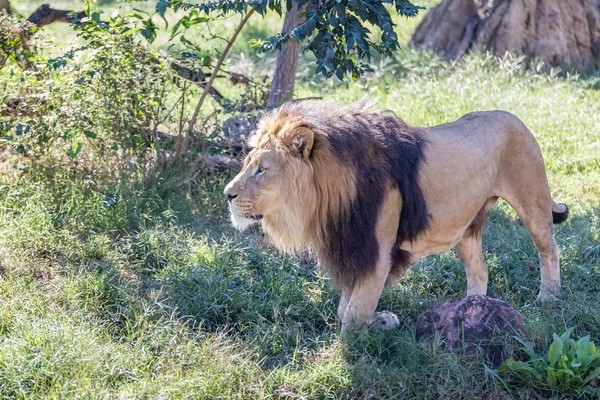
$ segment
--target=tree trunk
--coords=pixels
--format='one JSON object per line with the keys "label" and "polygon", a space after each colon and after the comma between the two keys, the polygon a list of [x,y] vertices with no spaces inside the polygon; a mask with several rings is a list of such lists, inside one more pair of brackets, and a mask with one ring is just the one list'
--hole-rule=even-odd
{"label": "tree trunk", "polygon": [[596,0],[444,0],[427,14],[412,36],[411,44],[440,51],[452,59],[460,58],[468,49],[488,50],[501,56],[508,51],[525,55],[529,59],[539,59],[550,65],[567,64],[577,66],[590,66],[600,62],[600,1]]}
{"label": "tree trunk", "polygon": [[[268,101],[268,105],[277,105],[292,95],[294,91],[295,78],[299,56],[300,42],[292,38],[287,44],[283,45],[282,49],[277,51],[276,61],[273,79],[271,85]],[[284,21],[283,30],[289,33],[299,25],[301,19],[298,15],[298,4],[296,0],[292,1],[292,9],[286,13]]]}
{"label": "tree trunk", "polygon": [[5,10],[7,14],[10,14],[11,10],[10,9],[10,4],[8,0],[0,0],[0,11]]}

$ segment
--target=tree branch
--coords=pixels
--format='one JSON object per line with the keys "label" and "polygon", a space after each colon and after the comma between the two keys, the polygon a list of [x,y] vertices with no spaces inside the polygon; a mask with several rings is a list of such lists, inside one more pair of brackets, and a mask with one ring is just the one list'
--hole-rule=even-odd
{"label": "tree branch", "polygon": [[[241,21],[222,53],[214,69],[197,104],[192,117],[188,125],[187,131],[182,143],[181,149],[177,149],[179,157],[182,158],[186,156],[189,149],[191,134],[197,121],[201,107],[205,99],[208,94],[217,75],[227,55],[238,35],[253,13],[254,9],[251,9]],[[178,162],[178,159],[174,160]]]}
{"label": "tree branch", "polygon": [[78,12],[54,9],[47,4],[43,4],[32,13],[28,19],[28,21],[39,27],[51,24],[58,21],[61,22],[74,23],[74,21],[79,21],[87,16],[86,15],[85,11]]}
{"label": "tree branch", "polygon": [[[86,17],[85,11],[76,12],[72,11],[54,9],[47,4],[43,4],[31,14],[27,20],[38,27],[42,27],[57,22],[62,22],[79,24],[82,19]],[[191,70],[172,61],[170,67],[175,71],[183,78],[204,88],[206,87],[206,79],[211,75],[200,70],[196,71]],[[209,93],[216,102],[221,104],[224,98],[222,94],[214,88],[210,88]]]}

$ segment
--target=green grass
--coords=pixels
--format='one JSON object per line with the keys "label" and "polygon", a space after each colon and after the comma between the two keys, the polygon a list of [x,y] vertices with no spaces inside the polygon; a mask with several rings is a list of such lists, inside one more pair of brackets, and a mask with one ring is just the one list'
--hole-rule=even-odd
{"label": "green grass", "polygon": [[[322,399],[387,398],[574,398],[579,394],[567,390],[510,383],[479,359],[446,352],[436,343],[417,343],[414,330],[417,316],[428,307],[464,296],[466,281],[462,266],[453,253],[420,259],[398,285],[385,291],[378,308],[398,313],[402,327],[390,332],[371,331],[342,342],[335,313],[338,297],[318,270],[299,258],[282,256],[265,246],[259,230],[241,234],[231,229],[221,192],[230,175],[206,172],[187,187],[175,189],[168,175],[149,188],[136,176],[101,190],[63,174],[48,182],[42,175],[14,179],[0,176],[0,398],[164,398],[237,399],[290,398]],[[600,95],[596,80],[538,73],[515,58],[495,59],[478,54],[452,65],[432,54],[405,48],[395,61],[380,60],[375,73],[355,83],[315,80],[305,59],[298,82],[298,96],[322,96],[328,100],[346,102],[367,96],[379,98],[381,107],[389,107],[410,124],[424,126],[451,121],[472,110],[505,109],[519,116],[534,132],[544,153],[553,196],[571,207],[569,220],[555,229],[561,257],[564,292],[555,303],[536,302],[539,273],[537,250],[513,210],[501,202],[493,208],[484,233],[485,258],[490,270],[489,295],[504,299],[523,314],[538,351],[546,352],[554,334],[574,326],[574,338],[590,334],[593,341],[600,342],[600,203],[600,133]],[[249,58],[256,72],[268,69],[263,59]],[[119,194],[119,202],[105,203],[106,195]],[[597,392],[579,395],[597,398]]]}

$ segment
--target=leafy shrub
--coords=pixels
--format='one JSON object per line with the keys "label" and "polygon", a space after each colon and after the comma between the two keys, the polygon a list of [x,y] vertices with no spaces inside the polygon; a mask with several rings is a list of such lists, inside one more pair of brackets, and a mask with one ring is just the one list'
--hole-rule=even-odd
{"label": "leafy shrub", "polygon": [[[133,36],[140,28],[138,20],[113,14],[107,22],[100,22],[99,15],[94,13],[90,22],[76,26],[79,35],[88,41],[85,46],[67,51],[64,55],[52,58],[30,52],[27,59],[29,66],[16,62],[6,67],[7,77],[4,81],[7,94],[14,97],[20,104],[18,109],[11,109],[5,102],[3,114],[10,116],[2,124],[2,137],[19,153],[37,158],[47,153],[57,157],[56,150],[74,160],[84,149],[93,170],[93,158],[99,158],[103,161],[115,154],[126,159],[144,154],[146,149],[154,146],[159,126],[168,119],[167,104],[170,98],[165,95],[173,85],[166,60],[148,49],[143,42]],[[13,41],[18,39],[22,49],[49,45],[41,38],[15,35]],[[25,52],[15,45],[6,51],[11,53],[10,58],[16,60],[18,54]],[[18,27],[18,20],[13,18],[14,26]]]}
{"label": "leafy shrub", "polygon": [[[88,10],[89,19],[78,20],[75,14],[73,28],[86,45],[69,49],[58,56],[51,40],[41,34],[34,35],[38,29],[18,16],[3,17],[0,22],[2,28],[0,50],[0,84],[6,94],[0,101],[0,147],[8,147],[31,163],[56,166],[84,172],[97,182],[102,172],[112,177],[130,175],[135,168],[150,166],[165,170],[187,156],[194,156],[212,145],[216,138],[202,133],[218,132],[215,119],[204,115],[198,129],[188,122],[194,97],[204,89],[207,74],[202,70],[209,67],[216,51],[206,41],[196,44],[179,34],[169,39],[170,57],[149,48],[159,29],[152,21],[153,15],[137,12],[122,16],[116,11],[109,17]],[[251,109],[266,98],[264,83],[233,72],[226,72],[231,82],[246,87],[238,101],[228,99],[213,89],[208,92],[228,112]],[[192,139],[195,151],[188,152]],[[207,18],[193,24],[205,23],[211,19]],[[181,150],[182,142],[187,142],[185,151]],[[180,26],[192,26],[182,22]],[[177,36],[180,43],[173,42]]]}
{"label": "leafy shrub", "polygon": [[21,66],[34,54],[27,44],[27,37],[35,32],[37,28],[19,18],[19,17],[7,14],[4,10],[0,9],[0,70],[4,67],[9,60]]}
{"label": "leafy shrub", "polygon": [[516,361],[512,359],[506,360],[499,369],[499,373],[506,373],[522,383],[533,383],[551,388],[559,387],[570,390],[583,390],[586,385],[595,384],[600,375],[600,349],[590,340],[590,336],[586,336],[576,341],[570,337],[574,328],[569,328],[561,335],[553,334],[553,341],[546,355],[538,355],[534,350],[534,343],[521,341],[524,350],[529,357],[529,361]]}

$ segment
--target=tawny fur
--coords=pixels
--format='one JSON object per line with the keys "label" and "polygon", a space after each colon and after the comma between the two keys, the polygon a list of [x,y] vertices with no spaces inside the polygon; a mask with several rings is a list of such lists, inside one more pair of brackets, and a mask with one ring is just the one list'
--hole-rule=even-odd
{"label": "tawny fur", "polygon": [[249,145],[255,149],[245,160],[245,165],[251,164],[255,158],[260,158],[261,149],[275,149],[269,157],[279,157],[286,167],[280,171],[281,192],[285,196],[278,196],[279,206],[274,213],[266,216],[262,222],[262,227],[281,251],[291,253],[310,248],[314,251],[318,251],[327,235],[325,228],[325,219],[348,209],[350,201],[356,196],[354,175],[348,173],[348,168],[331,155],[331,151],[327,146],[325,132],[314,132],[321,137],[317,139],[324,144],[318,157],[313,158],[310,164],[304,163],[290,152],[288,145],[291,139],[286,136],[307,123],[299,116],[274,114],[266,117],[262,120],[256,134],[249,141]]}
{"label": "tawny fur", "polygon": [[465,267],[467,275],[467,294],[486,294],[488,276],[482,253],[482,232],[489,209],[499,197],[504,199],[516,210],[539,250],[541,273],[540,298],[547,298],[556,294],[560,286],[560,273],[557,248],[552,235],[552,222],[559,223],[567,219],[568,207],[552,201],[540,149],[534,137],[521,121],[511,114],[499,111],[471,113],[454,122],[425,129],[412,128],[387,111],[376,110],[370,104],[362,103],[341,106],[324,103],[288,103],[264,118],[250,144],[254,147],[246,159],[243,170],[226,188],[234,224],[242,229],[260,219],[264,230],[282,251],[292,252],[306,248],[313,250],[342,294],[338,312],[345,329],[350,323],[370,324],[383,287],[401,277],[409,263],[424,255],[442,253],[454,248]]}
{"label": "tawny fur", "polygon": [[[427,215],[422,194],[416,182],[416,177],[423,146],[419,131],[408,126],[389,111],[378,110],[365,102],[342,106],[336,106],[323,103],[296,103],[287,103],[262,119],[255,135],[249,140],[253,150],[246,159],[243,173],[230,185],[237,190],[247,182],[261,186],[261,194],[256,200],[257,204],[269,196],[271,206],[269,212],[263,212],[262,226],[277,247],[286,252],[293,252],[307,247],[316,253],[336,287],[352,284],[373,272],[379,257],[379,245],[376,236],[376,221],[386,191],[390,188],[401,188],[403,202],[397,206],[406,216],[396,229],[397,243],[405,239],[413,240],[417,233],[426,227]],[[277,164],[278,177],[275,184],[265,187],[265,180],[255,175],[259,164]],[[396,246],[391,258],[394,270],[404,269],[409,259],[408,254]],[[237,200],[232,203],[232,211],[239,211]],[[252,198],[252,193],[245,193],[245,199]],[[420,219],[412,218],[419,213]]]}

